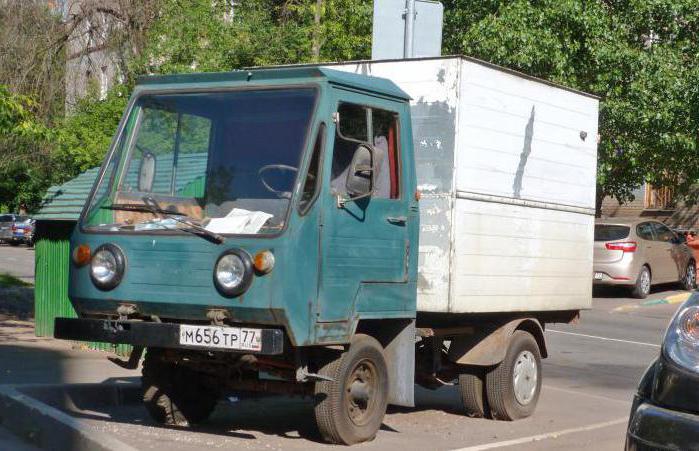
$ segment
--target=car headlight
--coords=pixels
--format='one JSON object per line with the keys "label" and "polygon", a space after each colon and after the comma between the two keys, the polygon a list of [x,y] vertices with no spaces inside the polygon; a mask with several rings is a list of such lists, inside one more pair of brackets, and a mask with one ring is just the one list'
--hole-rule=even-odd
{"label": "car headlight", "polygon": [[681,366],[699,373],[699,294],[694,293],[678,310],[671,322],[666,333],[663,345],[663,351],[672,361]]}
{"label": "car headlight", "polygon": [[231,297],[241,294],[247,290],[252,282],[253,266],[251,257],[244,251],[237,249],[232,249],[223,253],[217,260],[214,271],[214,283],[219,292],[224,296]]}
{"label": "car headlight", "polygon": [[110,290],[116,287],[120,283],[124,273],[126,261],[123,253],[119,247],[113,244],[104,244],[97,248],[92,256],[90,264],[90,275],[93,282],[96,287],[102,290]]}

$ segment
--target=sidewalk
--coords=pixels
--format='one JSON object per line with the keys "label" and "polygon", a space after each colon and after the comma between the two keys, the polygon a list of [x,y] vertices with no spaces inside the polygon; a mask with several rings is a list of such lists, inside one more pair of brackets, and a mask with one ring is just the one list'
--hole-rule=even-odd
{"label": "sidewalk", "polygon": [[[34,336],[34,323],[29,320],[22,320],[0,313],[0,385],[92,383],[114,382],[128,379],[132,381],[141,374],[139,370],[125,370],[107,360],[108,353],[83,348],[78,344],[47,338]],[[0,450],[36,451],[37,448],[25,442],[0,425]],[[0,411],[0,421],[2,416]]]}
{"label": "sidewalk", "polygon": [[87,349],[78,344],[54,339],[34,336],[34,323],[27,320],[20,320],[0,314],[0,384],[97,383],[113,381],[117,379],[139,377],[140,370],[127,370],[119,367],[107,360],[108,353]]}

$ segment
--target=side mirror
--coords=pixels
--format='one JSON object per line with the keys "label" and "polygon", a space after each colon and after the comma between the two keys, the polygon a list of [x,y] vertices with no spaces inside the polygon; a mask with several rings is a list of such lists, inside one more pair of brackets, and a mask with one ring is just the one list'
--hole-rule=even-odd
{"label": "side mirror", "polygon": [[375,182],[377,175],[377,168],[375,162],[375,153],[373,148],[365,144],[361,144],[356,148],[347,173],[346,184],[346,191],[351,196],[348,200],[356,200],[361,198],[370,196],[374,189]]}
{"label": "side mirror", "polygon": [[138,185],[138,192],[152,192],[156,169],[156,156],[150,152],[145,152],[142,157],[139,170]]}

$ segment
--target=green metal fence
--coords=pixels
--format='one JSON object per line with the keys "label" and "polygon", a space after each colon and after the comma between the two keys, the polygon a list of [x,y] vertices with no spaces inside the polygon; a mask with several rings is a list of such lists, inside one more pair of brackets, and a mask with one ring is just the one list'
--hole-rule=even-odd
{"label": "green metal fence", "polygon": [[[76,221],[48,220],[37,220],[35,236],[35,332],[37,336],[53,336],[54,328],[54,321],[56,317],[77,317],[76,313],[72,306],[68,297],[68,274],[70,262],[70,251],[69,240]],[[122,355],[127,355],[131,348],[125,345],[114,346],[107,343],[92,342],[88,344],[89,348],[110,351],[114,351]]]}

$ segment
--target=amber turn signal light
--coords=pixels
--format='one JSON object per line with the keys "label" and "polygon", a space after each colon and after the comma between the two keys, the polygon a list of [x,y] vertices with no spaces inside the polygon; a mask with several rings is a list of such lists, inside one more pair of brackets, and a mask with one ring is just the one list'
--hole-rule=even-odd
{"label": "amber turn signal light", "polygon": [[271,251],[265,250],[257,253],[254,257],[253,265],[255,269],[258,273],[265,274],[269,273],[273,269],[275,262],[275,258]]}
{"label": "amber turn signal light", "polygon": [[91,256],[91,252],[90,247],[86,244],[82,244],[74,248],[72,255],[73,262],[78,266],[82,266],[89,263]]}

